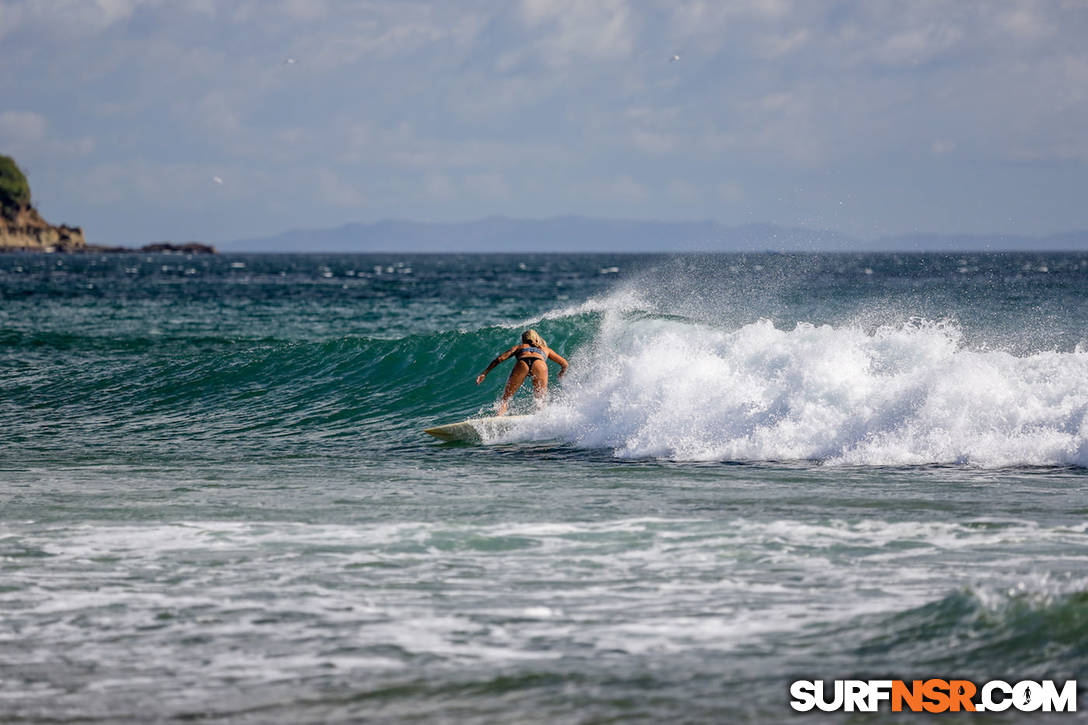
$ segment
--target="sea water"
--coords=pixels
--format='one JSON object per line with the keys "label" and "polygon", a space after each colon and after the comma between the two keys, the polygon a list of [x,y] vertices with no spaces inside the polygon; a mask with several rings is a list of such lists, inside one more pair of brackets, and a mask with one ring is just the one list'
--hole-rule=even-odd
{"label": "sea water", "polygon": [[[1083,707],[1088,699],[1088,255],[441,255],[1,255],[0,278],[0,722],[776,722],[792,718],[788,683],[798,679],[1076,679]],[[572,365],[542,408],[524,390],[511,407],[531,420],[481,445],[443,444],[421,433],[424,427],[491,413],[510,364],[497,368],[479,388],[474,377],[531,325]],[[1034,721],[1012,710],[988,722]],[[859,718],[821,714],[820,722]]]}

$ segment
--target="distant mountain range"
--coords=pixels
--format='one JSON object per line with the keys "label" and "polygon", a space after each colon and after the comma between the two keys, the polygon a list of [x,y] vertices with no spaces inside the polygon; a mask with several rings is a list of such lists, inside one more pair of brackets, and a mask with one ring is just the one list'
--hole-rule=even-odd
{"label": "distant mountain range", "polygon": [[573,216],[534,220],[493,217],[461,223],[436,223],[388,220],[367,224],[354,223],[328,229],[294,230],[270,237],[245,239],[219,245],[223,252],[400,252],[404,253],[485,252],[787,252],[854,251],[935,251],[954,252],[1056,250],[1088,251],[1088,229],[1047,236],[914,234],[863,240],[832,231],[762,224],[727,226],[714,221],[676,222],[597,219]]}

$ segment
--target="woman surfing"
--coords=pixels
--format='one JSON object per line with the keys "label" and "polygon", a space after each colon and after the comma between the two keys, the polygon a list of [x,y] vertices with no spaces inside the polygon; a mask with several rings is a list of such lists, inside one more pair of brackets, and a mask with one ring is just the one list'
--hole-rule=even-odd
{"label": "woman surfing", "polygon": [[498,365],[511,357],[515,357],[516,361],[507,382],[496,414],[500,416],[505,415],[509,401],[521,386],[528,375],[532,377],[535,400],[540,401],[546,396],[548,383],[548,359],[558,363],[561,367],[558,377],[563,377],[569,365],[567,360],[549,348],[545,342],[535,330],[529,329],[522,333],[521,342],[496,357],[483,372],[476,377],[477,385],[481,384],[489,372]]}

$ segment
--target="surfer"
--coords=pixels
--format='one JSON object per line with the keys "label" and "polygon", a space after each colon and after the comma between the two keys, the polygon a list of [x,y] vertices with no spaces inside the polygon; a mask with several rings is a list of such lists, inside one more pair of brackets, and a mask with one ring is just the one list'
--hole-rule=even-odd
{"label": "surfer", "polygon": [[506,384],[500,405],[497,410],[497,415],[505,415],[509,401],[521,386],[528,375],[532,377],[534,396],[539,402],[546,396],[548,383],[548,359],[557,363],[562,367],[557,377],[563,377],[569,365],[567,360],[549,348],[545,342],[535,330],[529,329],[522,333],[521,342],[496,357],[483,372],[476,377],[477,385],[481,384],[489,372],[498,365],[511,357],[515,357],[516,361]]}

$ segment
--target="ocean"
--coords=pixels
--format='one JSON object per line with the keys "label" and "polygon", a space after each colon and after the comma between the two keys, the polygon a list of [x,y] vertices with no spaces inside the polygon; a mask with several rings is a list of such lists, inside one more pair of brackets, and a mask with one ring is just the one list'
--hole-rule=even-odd
{"label": "ocean", "polygon": [[[765,255],[0,255],[0,721],[8,723],[318,723],[385,722],[506,723],[914,722],[906,713],[795,713],[789,705],[793,680],[965,678],[974,682],[1078,679],[1079,712],[1052,716],[1063,723],[1082,719],[1088,688],[1088,253]],[[506,362],[477,387],[474,377],[531,326],[572,365],[539,408],[525,386],[511,408],[532,418],[483,444],[440,443],[422,429],[491,412],[511,366]],[[1040,714],[1009,710],[985,722],[1036,722]]]}

